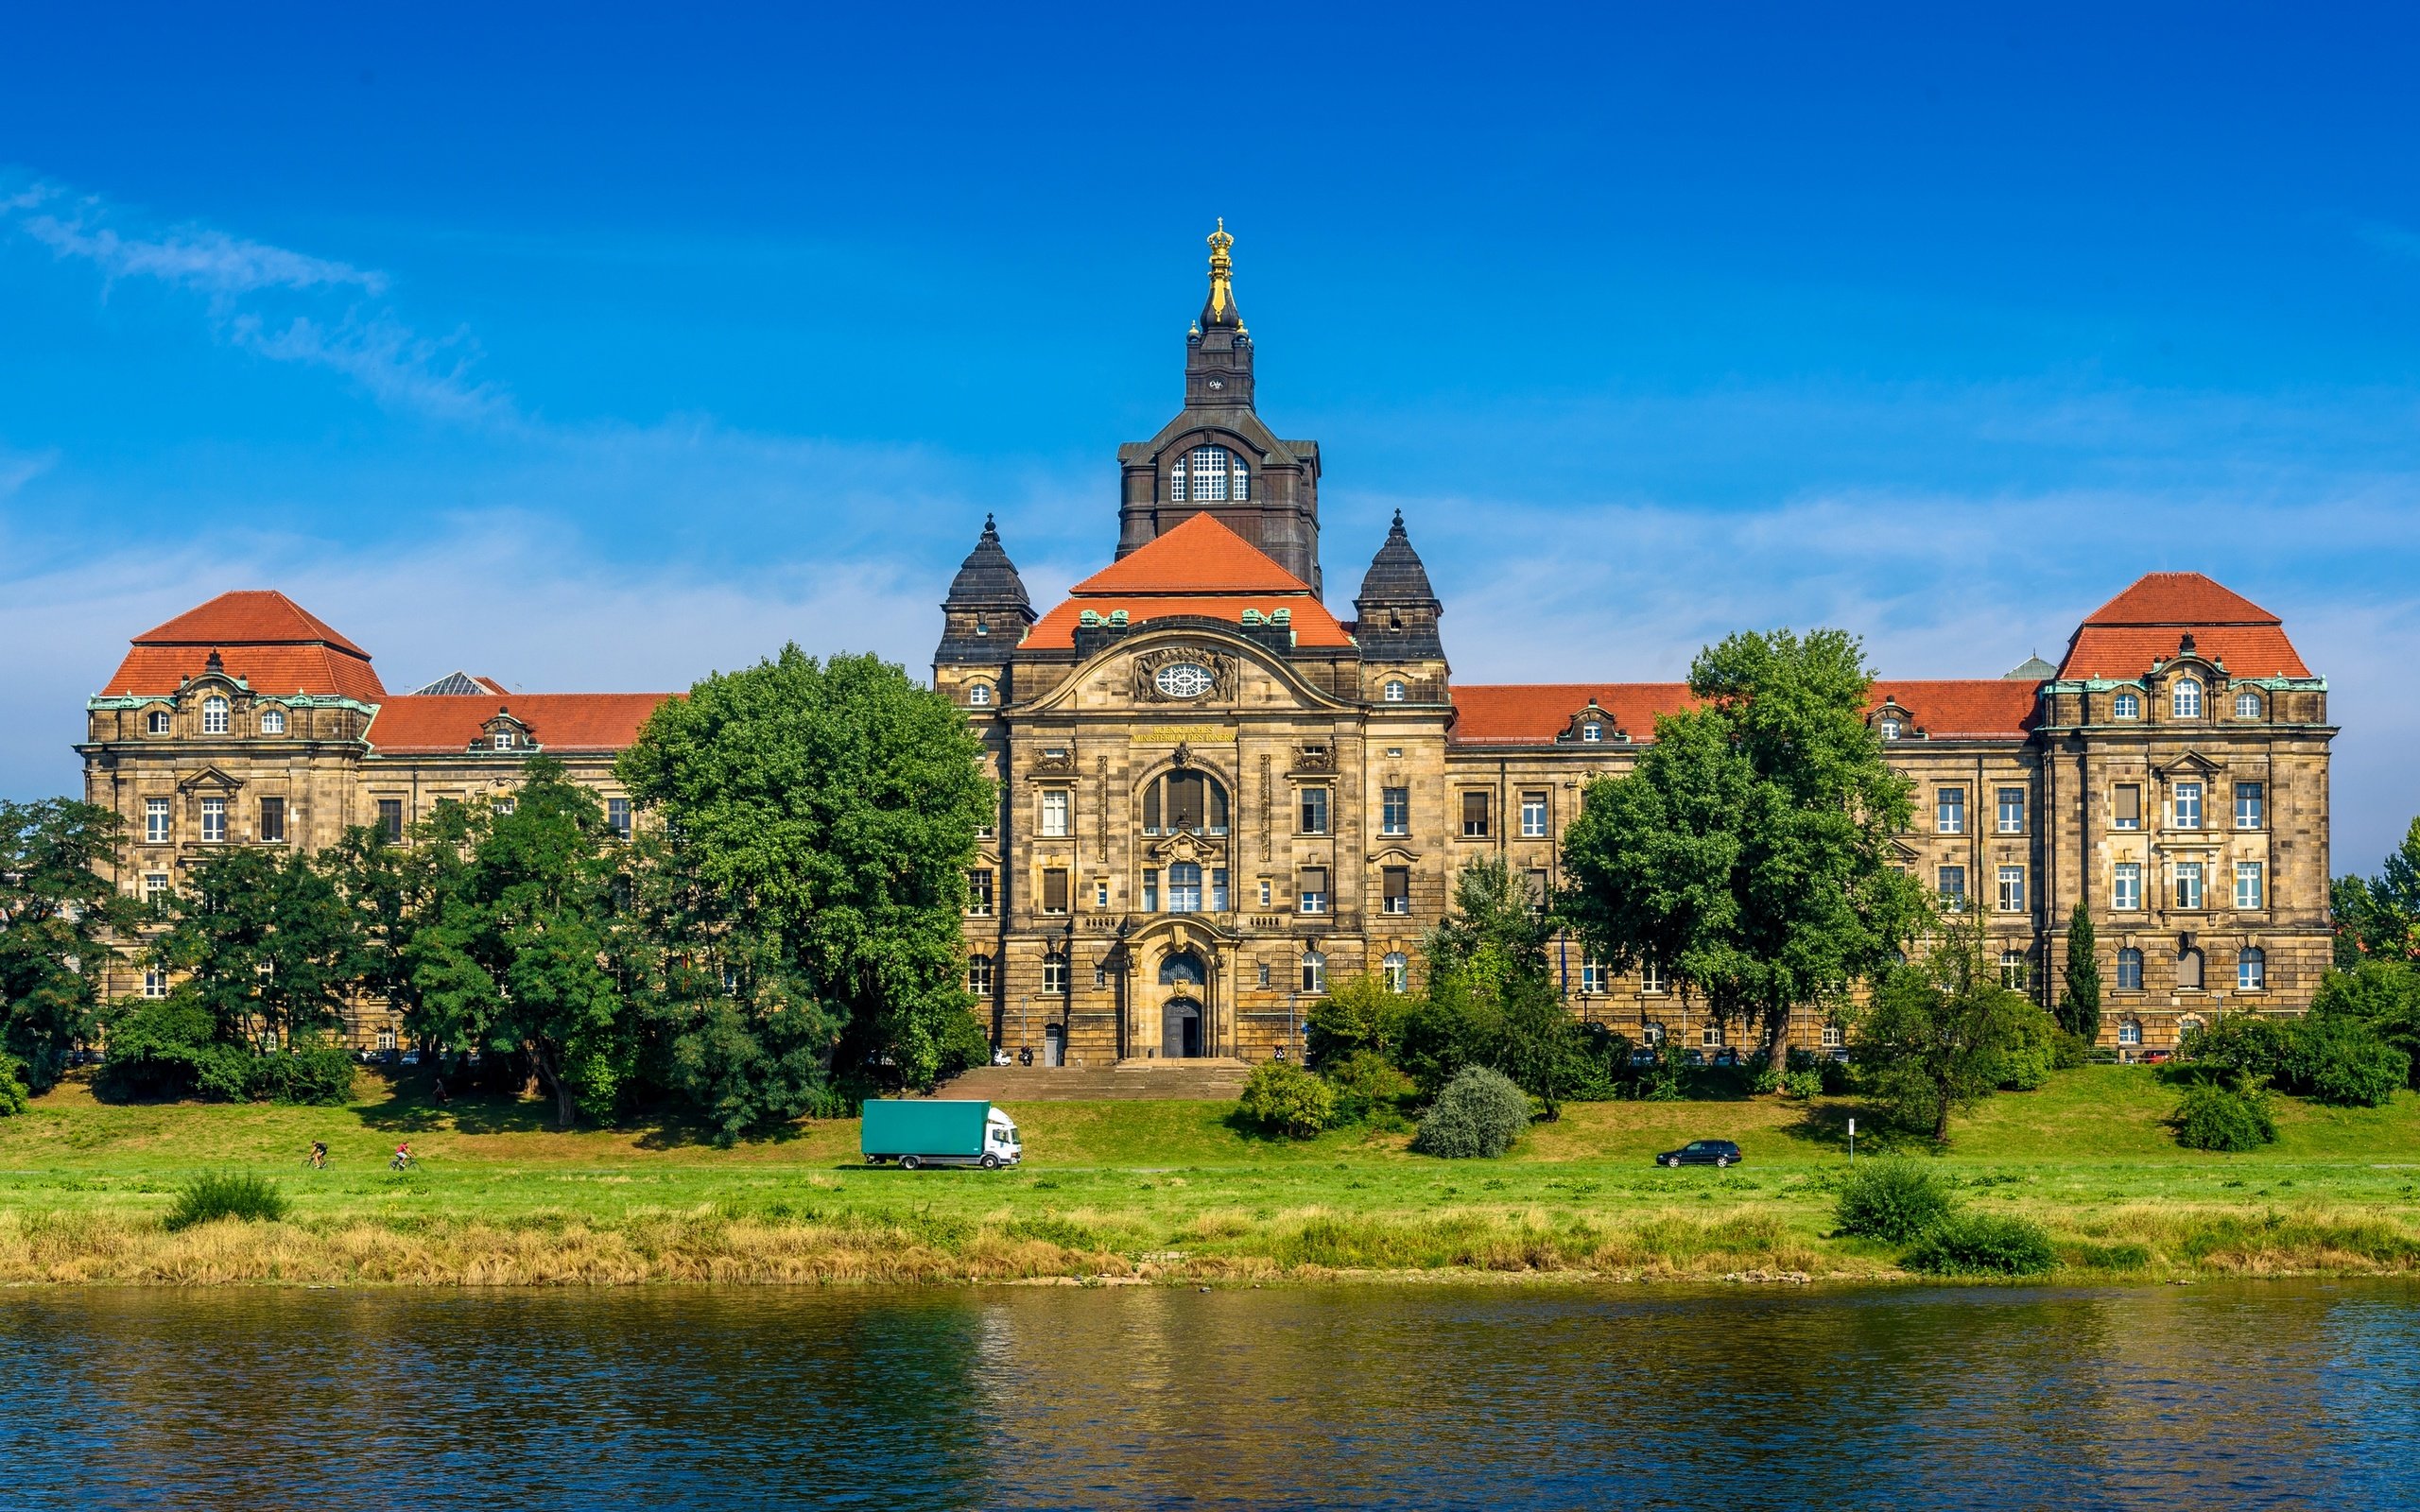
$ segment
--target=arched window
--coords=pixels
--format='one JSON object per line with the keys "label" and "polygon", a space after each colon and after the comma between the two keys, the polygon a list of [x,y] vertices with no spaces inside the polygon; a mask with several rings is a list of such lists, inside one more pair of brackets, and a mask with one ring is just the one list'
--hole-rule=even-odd
{"label": "arched window", "polygon": [[2003,988],[2017,991],[2028,990],[2030,979],[2029,964],[2025,953],[2014,950],[2003,951],[1999,958],[2000,980]]}
{"label": "arched window", "polygon": [[968,690],[967,700],[970,706],[978,707],[989,707],[993,700],[993,692],[989,685],[978,682],[971,685]]}
{"label": "arched window", "polygon": [[202,730],[205,734],[227,734],[230,722],[230,703],[222,696],[214,695],[204,699],[202,706]]}
{"label": "arched window", "polygon": [[1384,700],[1391,703],[1407,701],[1407,687],[1400,679],[1390,679],[1384,683],[1383,692]]}
{"label": "arched window", "polygon": [[1167,907],[1170,913],[1199,913],[1201,908],[1202,868],[1196,862],[1176,862],[1168,868]]}
{"label": "arched window", "polygon": [[2143,990],[2143,954],[2138,948],[2127,947],[2118,951],[2116,980],[2117,990],[2138,991]]}
{"label": "arched window", "polygon": [[967,975],[967,990],[977,998],[988,998],[994,990],[994,966],[993,957],[987,954],[978,954],[969,956]]}
{"label": "arched window", "polygon": [[1170,466],[1170,499],[1174,502],[1202,502],[1245,501],[1251,497],[1249,466],[1244,459],[1222,446],[1197,446]]}
{"label": "arched window", "polygon": [[2177,1031],[2180,1043],[2189,1036],[2205,1028],[2204,1022],[2199,1016],[2186,1015],[2178,1021]]}
{"label": "arched window", "polygon": [[285,711],[275,708],[269,708],[263,711],[260,717],[260,728],[263,734],[282,734],[285,731],[286,720]]}
{"label": "arched window", "polygon": [[2177,681],[2172,688],[2171,702],[2171,713],[2174,718],[2199,718],[2203,711],[2203,685],[2195,679],[2188,677]]}
{"label": "arched window", "polygon": [[1409,988],[1408,957],[1402,952],[1389,952],[1382,959],[1382,979],[1388,991],[1399,994],[1407,992]]}
{"label": "arched window", "polygon": [[1145,835],[1185,833],[1219,835],[1228,833],[1229,816],[1228,797],[1221,783],[1199,770],[1179,769],[1153,780],[1144,790],[1142,826]]}
{"label": "arched window", "polygon": [[2265,989],[2265,953],[2260,947],[2246,947],[2238,954],[2238,989],[2241,991],[2259,991]]}
{"label": "arched window", "polygon": [[2262,714],[2262,703],[2258,695],[2249,690],[2238,694],[2235,702],[2235,713],[2238,718],[2257,720]]}
{"label": "arched window", "polygon": [[1651,1022],[1644,1023],[1641,1032],[1641,1040],[1644,1045],[1654,1048],[1659,1048],[1666,1042],[1666,1028],[1660,1022]]}
{"label": "arched window", "polygon": [[2130,1017],[2121,1020],[2118,1027],[2118,1041],[2122,1046],[2136,1046],[2142,1042],[2142,1029],[2138,1020]]}
{"label": "arched window", "polygon": [[1206,972],[1201,958],[1190,950],[1173,952],[1163,959],[1158,975],[1159,984],[1165,987],[1199,989],[1205,984]]}
{"label": "arched window", "polygon": [[1322,954],[1315,950],[1307,950],[1302,954],[1300,969],[1301,990],[1307,993],[1323,993],[1325,989],[1325,959]]}
{"label": "arched window", "polygon": [[2130,692],[2120,692],[2113,698],[2112,713],[2114,719],[2132,720],[2140,718],[2140,703],[2138,696]]}
{"label": "arched window", "polygon": [[1901,737],[1902,730],[1902,722],[1894,717],[1887,717],[1880,721],[1879,727],[1881,738],[1887,741],[1894,741]]}
{"label": "arched window", "polygon": [[146,717],[146,730],[149,735],[164,735],[170,732],[171,717],[168,712],[161,710],[155,710],[148,713]]}

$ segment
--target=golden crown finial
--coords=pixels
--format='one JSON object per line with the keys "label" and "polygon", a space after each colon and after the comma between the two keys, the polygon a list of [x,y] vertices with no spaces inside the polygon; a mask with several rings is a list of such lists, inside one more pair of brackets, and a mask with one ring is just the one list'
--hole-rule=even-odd
{"label": "golden crown finial", "polygon": [[1230,252],[1235,238],[1224,231],[1223,216],[1218,218],[1217,229],[1206,240],[1211,251],[1209,271],[1210,290],[1202,321],[1204,325],[1237,325],[1231,285],[1232,263]]}

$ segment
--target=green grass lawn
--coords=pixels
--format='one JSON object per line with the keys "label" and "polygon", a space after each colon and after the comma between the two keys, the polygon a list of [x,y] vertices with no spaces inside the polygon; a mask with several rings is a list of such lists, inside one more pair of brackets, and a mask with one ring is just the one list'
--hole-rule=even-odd
{"label": "green grass lawn", "polygon": [[[336,1108],[103,1105],[72,1082],[0,1124],[0,1279],[240,1279],[266,1274],[338,1279],[542,1279],[546,1246],[581,1257],[561,1280],[685,1277],[700,1273],[781,1279],[1303,1274],[1338,1268],[1607,1270],[1648,1275],[1780,1270],[1855,1275],[1890,1269],[1888,1249],[1830,1236],[1831,1189],[1846,1169],[1845,1121],[1858,1116],[1860,1159],[1896,1146],[1872,1115],[1842,1100],[1571,1105],[1498,1161],[1443,1162],[1408,1154],[1404,1135],[1345,1130],[1299,1143],[1246,1138],[1229,1124],[1233,1104],[1183,1102],[1011,1104],[1026,1138],[1027,1164],[1018,1172],[901,1171],[862,1165],[853,1120],[804,1125],[784,1138],[720,1150],[678,1127],[553,1132],[539,1102],[427,1102],[424,1082],[364,1078],[358,1101]],[[2281,1098],[2279,1144],[2232,1158],[2179,1150],[2162,1124],[2177,1096],[2150,1068],[2092,1067],[2061,1074],[2045,1090],[1996,1096],[1956,1124],[1947,1152],[1921,1152],[1958,1183],[1970,1206],[2041,1219],[2085,1263],[2135,1271],[2420,1266],[2420,1101],[2406,1093],[2383,1109],[2329,1109]],[[178,1184],[203,1169],[270,1175],[294,1204],[279,1260],[221,1236],[214,1261],[158,1227]],[[1737,1139],[1747,1161],[1732,1171],[1656,1169],[1651,1153],[1702,1136]],[[406,1177],[386,1171],[387,1155],[406,1137],[424,1163]],[[330,1170],[303,1168],[312,1139],[330,1142]]]}

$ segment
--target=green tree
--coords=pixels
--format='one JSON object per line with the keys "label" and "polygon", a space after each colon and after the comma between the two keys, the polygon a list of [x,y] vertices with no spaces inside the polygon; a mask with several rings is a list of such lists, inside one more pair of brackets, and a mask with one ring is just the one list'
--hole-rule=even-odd
{"label": "green tree", "polygon": [[960,920],[977,829],[994,821],[997,804],[979,742],[951,701],[874,657],[810,658],[792,645],[752,669],[711,677],[658,709],[617,769],[634,795],[661,823],[647,904],[663,954],[651,979],[670,1047],[671,1080],[731,1134],[785,1121],[819,1105],[836,1068],[844,1078],[929,1086],[945,1064],[956,1017],[970,1012]]}
{"label": "green tree", "polygon": [[1584,1075],[1582,1040],[1557,991],[1547,949],[1556,922],[1503,857],[1484,856],[1466,867],[1456,879],[1453,909],[1424,937],[1423,952],[1427,968],[1425,999],[1410,1005],[1399,1031],[1406,1067],[1432,1094],[1467,1066],[1482,1066],[1500,1072],[1541,1101],[1548,1120],[1559,1116],[1560,1102]]}
{"label": "green tree", "polygon": [[2336,926],[2335,966],[2349,971],[2364,960],[2387,960],[2420,965],[2420,817],[2413,818],[2400,846],[2388,856],[2377,878],[2370,880],[2353,874],[2339,878],[2330,885],[2331,913]]}
{"label": "green tree", "polygon": [[1952,1113],[1971,1107],[2007,1079],[2010,1065],[2048,1025],[2040,1008],[2022,994],[2001,985],[1979,914],[1971,923],[1955,919],[1937,934],[1926,954],[1889,973],[1860,1024],[1857,1052],[1867,1088],[1902,1125],[1945,1143]]}
{"label": "green tree", "polygon": [[2366,959],[2348,971],[2332,971],[2325,975],[2312,1001],[2312,1018],[2341,1016],[2358,1020],[2406,1057],[2408,1085],[2420,1088],[2420,968],[2395,961]]}
{"label": "green tree", "polygon": [[1822,629],[1803,637],[1787,630],[1736,635],[1700,654],[1690,675],[1699,708],[1657,718],[1655,739],[1627,774],[1592,782],[1564,848],[1568,887],[1559,907],[1602,958],[1621,969],[1651,961],[1720,1021],[1760,1031],[1771,1064],[1782,1064],[1789,1027],[1800,1006],[1837,1007],[1855,985],[1881,978],[1925,917],[1921,892],[1893,861],[1893,836],[1910,822],[1910,783],[1889,765],[1865,716],[1871,680],[1855,637]]}
{"label": "green tree", "polygon": [[418,971],[435,940],[424,933],[442,929],[449,902],[466,897],[477,841],[485,833],[485,816],[460,801],[441,800],[402,843],[390,842],[377,827],[350,828],[322,858],[354,917],[357,943],[355,971],[361,991],[383,999],[399,1014],[406,1039],[430,1049],[445,1044],[444,1029],[424,1002]]}
{"label": "green tree", "polygon": [[328,869],[307,853],[232,847],[198,864],[187,887],[168,899],[169,927],[153,945],[154,957],[181,979],[170,993],[207,1014],[216,1041],[277,1050],[342,1023],[342,1009],[359,971],[359,939],[352,914]]}
{"label": "green tree", "polygon": [[106,971],[119,954],[115,943],[133,928],[139,907],[108,881],[118,856],[120,817],[111,810],[71,799],[56,799],[25,803],[0,801],[0,1054],[20,1063],[26,1087],[38,1093],[57,1083],[74,1045],[93,1033]]}
{"label": "green tree", "polygon": [[2101,1003],[2101,982],[2097,948],[2097,933],[2085,904],[2080,901],[2073,910],[2067,937],[2064,989],[2059,1002],[2058,1019],[2062,1027],[2088,1046],[2098,1041]]}

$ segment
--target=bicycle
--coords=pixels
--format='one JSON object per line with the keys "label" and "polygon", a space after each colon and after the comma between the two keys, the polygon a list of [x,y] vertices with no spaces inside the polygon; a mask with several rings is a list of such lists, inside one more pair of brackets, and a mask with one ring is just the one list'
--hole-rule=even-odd
{"label": "bicycle", "polygon": [[417,1159],[405,1151],[399,1151],[390,1159],[389,1169],[395,1172],[402,1172],[414,1167],[418,1164]]}
{"label": "bicycle", "polygon": [[307,1169],[320,1170],[326,1167],[329,1153],[324,1143],[315,1143],[304,1162]]}

